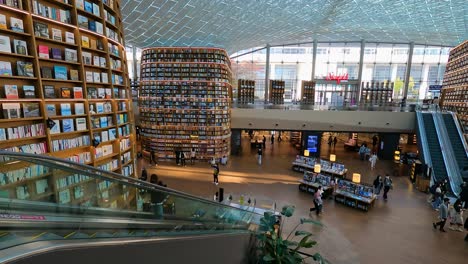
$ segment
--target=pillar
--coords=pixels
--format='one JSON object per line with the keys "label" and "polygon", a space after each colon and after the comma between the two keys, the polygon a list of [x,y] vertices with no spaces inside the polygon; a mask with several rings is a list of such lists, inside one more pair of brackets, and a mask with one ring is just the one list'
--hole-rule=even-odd
{"label": "pillar", "polygon": [[264,102],[267,103],[268,103],[269,99],[269,86],[270,68],[270,46],[271,45],[267,44],[266,49],[266,58],[265,77],[265,86],[264,97],[265,95]]}
{"label": "pillar", "polygon": [[361,104],[360,103],[361,96],[361,92],[362,86],[361,88],[363,69],[364,57],[365,45],[365,41],[361,39],[360,52],[359,66],[358,73],[358,88],[359,86],[357,93],[357,105]]}

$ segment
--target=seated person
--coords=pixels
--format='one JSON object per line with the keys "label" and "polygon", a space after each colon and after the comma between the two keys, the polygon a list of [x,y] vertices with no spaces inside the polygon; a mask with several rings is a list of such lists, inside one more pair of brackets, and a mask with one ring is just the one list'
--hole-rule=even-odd
{"label": "seated person", "polygon": [[227,163],[227,158],[225,154],[221,159],[221,163],[222,165],[226,165]]}

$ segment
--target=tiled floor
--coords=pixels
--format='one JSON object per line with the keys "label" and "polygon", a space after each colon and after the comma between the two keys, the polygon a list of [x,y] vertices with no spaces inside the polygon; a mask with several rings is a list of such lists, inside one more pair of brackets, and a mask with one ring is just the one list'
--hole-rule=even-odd
{"label": "tiled floor", "polygon": [[[313,226],[302,226],[301,229],[312,231],[319,245],[305,252],[313,253],[317,250],[334,264],[371,263],[403,263],[446,264],[468,263],[468,243],[463,241],[465,234],[448,230],[446,234],[434,230],[431,225],[437,214],[430,209],[426,201],[426,194],[417,191],[406,176],[393,176],[394,188],[389,194],[389,199],[386,203],[381,199],[376,201],[375,207],[367,213],[346,207],[331,200],[324,201],[324,215],[317,218],[326,226],[321,228]],[[168,187],[211,199],[219,187],[225,188],[226,197],[231,193],[237,201],[241,194],[256,199],[258,205],[266,207],[276,202],[278,208],[285,204],[296,205],[295,215],[286,221],[284,228],[286,232],[296,225],[301,217],[308,217],[308,210],[312,205],[312,195],[299,192],[297,181],[303,176],[291,170],[291,163],[297,153],[286,140],[280,143],[276,142],[272,145],[267,142],[262,165],[257,165],[255,151],[250,149],[248,138],[243,136],[243,153],[239,156],[231,156],[228,165],[220,168],[219,186],[212,184],[212,171],[207,163],[198,163],[193,166],[181,167],[171,163],[161,163],[158,167],[149,169],[149,174],[156,172]],[[369,162],[360,161],[357,153],[345,151],[342,142],[338,142],[335,150],[329,150],[327,144],[322,144],[322,155],[328,157],[330,151],[336,153],[338,161],[344,163],[350,172],[360,172],[364,182],[372,182],[376,174],[388,174],[393,175],[400,170],[392,161],[377,161],[376,170],[371,171]],[[140,166],[145,166],[144,161],[140,161]]]}

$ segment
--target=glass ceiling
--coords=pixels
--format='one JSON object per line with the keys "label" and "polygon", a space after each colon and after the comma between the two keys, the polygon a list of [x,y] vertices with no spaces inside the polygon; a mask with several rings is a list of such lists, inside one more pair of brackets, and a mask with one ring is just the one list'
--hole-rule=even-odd
{"label": "glass ceiling", "polygon": [[361,40],[398,43],[411,41],[420,44],[456,46],[468,37],[468,0],[317,0],[122,0],[122,12],[127,44],[139,47],[162,46],[212,46],[223,47],[230,53],[252,47],[263,46],[267,44],[278,45],[290,43],[311,41],[315,38],[319,41],[357,41]]}

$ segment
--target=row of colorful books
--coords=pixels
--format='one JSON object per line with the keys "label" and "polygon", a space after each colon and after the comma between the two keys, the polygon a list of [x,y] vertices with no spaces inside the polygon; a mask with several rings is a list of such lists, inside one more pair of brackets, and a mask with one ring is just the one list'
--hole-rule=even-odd
{"label": "row of colorful books", "polygon": [[7,61],[0,61],[0,76],[17,76],[34,77],[34,73],[33,66],[32,62],[22,61],[17,61],[16,64],[16,71],[14,72],[12,68],[11,62]]}
{"label": "row of colorful books", "polygon": [[[16,119],[24,117],[25,118],[39,117],[41,114],[40,110],[39,103],[2,103],[1,105],[3,110],[2,115],[3,113],[3,119]],[[21,108],[23,111],[23,116],[21,110]]]}
{"label": "row of colorful books", "polygon": [[4,171],[0,174],[0,185],[4,185],[8,184],[27,179],[29,179],[40,176],[49,173],[50,169],[51,168],[40,165],[35,164],[31,164],[30,166],[14,170]]}
{"label": "row of colorful books", "polygon": [[73,148],[85,146],[89,146],[90,144],[90,136],[88,135],[84,135],[74,138],[66,139],[62,139],[52,140],[52,151],[59,151]]}
{"label": "row of colorful books", "polygon": [[0,141],[3,140],[9,140],[23,138],[42,136],[45,136],[45,127],[43,123],[36,123],[38,124],[34,124],[14,127],[4,128],[0,128]]}
{"label": "row of colorful books", "polygon": [[55,134],[71,132],[78,131],[86,131],[87,129],[87,125],[86,118],[82,117],[84,118],[68,119],[57,120],[51,119],[47,121],[50,123],[51,128],[50,129],[50,134]]}

